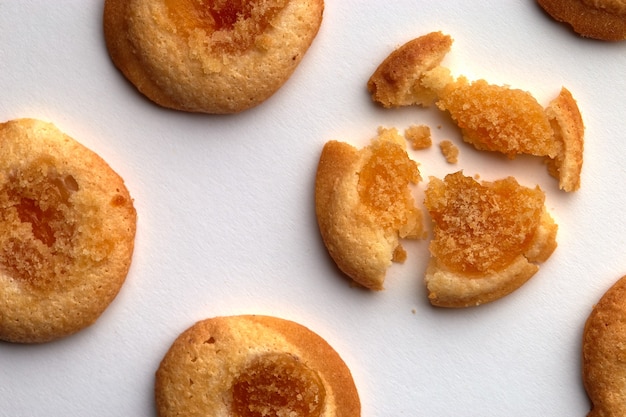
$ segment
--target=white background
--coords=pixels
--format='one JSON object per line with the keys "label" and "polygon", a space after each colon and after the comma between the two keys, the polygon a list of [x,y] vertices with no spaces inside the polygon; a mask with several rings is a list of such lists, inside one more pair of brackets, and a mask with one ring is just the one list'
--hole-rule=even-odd
{"label": "white background", "polygon": [[[155,416],[153,397],[154,372],[173,339],[195,321],[213,316],[246,313],[275,315],[302,323],[324,337],[350,366],[362,400],[362,416],[584,416],[590,407],[581,383],[581,337],[583,325],[594,303],[625,271],[626,224],[623,220],[625,169],[626,44],[584,40],[546,16],[533,1],[327,1],[321,31],[293,76],[273,97],[258,107],[237,115],[219,116],[183,113],[160,108],[140,96],[111,64],[102,38],[102,1],[0,1],[0,121],[29,116],[49,121],[102,156],[126,180],[139,216],[133,264],[122,291],[95,325],[73,336],[43,345],[0,344],[0,416]],[[559,248],[526,285],[503,299],[477,308],[450,310],[430,307],[423,282],[429,241],[409,242],[407,263],[390,268],[384,292],[370,292],[351,286],[329,259],[318,232],[313,205],[314,177],[322,144],[333,138],[364,146],[380,126],[403,128],[420,123],[431,125],[435,146],[425,151],[411,151],[425,179],[459,170],[491,180],[513,174],[525,186],[541,185],[547,195],[546,205],[559,225]],[[458,131],[435,109],[384,110],[371,103],[365,85],[374,68],[396,47],[413,38],[439,29],[456,40],[444,63],[454,74],[528,90],[545,106],[565,85],[577,99],[587,129],[581,190],[571,195],[560,191],[540,160],[522,157],[513,161],[479,152],[462,142]],[[453,140],[460,148],[459,163],[447,165],[436,145],[443,139]],[[426,181],[414,189],[420,204]]]}

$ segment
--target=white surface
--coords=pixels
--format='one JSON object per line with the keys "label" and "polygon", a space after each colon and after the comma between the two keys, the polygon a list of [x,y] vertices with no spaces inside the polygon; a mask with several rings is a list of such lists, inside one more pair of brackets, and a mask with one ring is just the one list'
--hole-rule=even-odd
{"label": "white surface", "polygon": [[[155,368],[175,337],[195,321],[212,316],[245,313],[269,314],[299,321],[329,340],[351,368],[362,400],[363,416],[584,416],[589,408],[580,377],[580,344],[582,327],[591,307],[616,279],[625,274],[626,224],[623,220],[625,169],[624,161],[626,44],[584,40],[545,16],[533,1],[473,2],[328,0],[320,34],[291,79],[267,103],[239,115],[223,116],[188,114],[161,109],[139,95],[110,63],[104,44],[101,27],[102,1],[67,0],[61,1],[0,1],[0,121],[26,116],[48,120],[102,156],[127,182],[139,215],[134,262],[122,292],[96,324],[74,336],[56,342],[35,346],[0,343],[0,416],[154,416],[153,390]],[[354,288],[337,272],[320,240],[313,209],[313,182],[319,154],[325,141],[338,138],[358,146],[366,144],[380,125],[403,129],[414,122],[431,125],[435,142],[449,138],[460,146],[460,163],[448,166],[437,148],[412,153],[425,177],[461,170],[488,180],[514,174],[525,185],[540,184],[547,194],[547,206],[559,224],[559,248],[533,279],[509,297],[477,308],[454,310],[430,308],[422,281],[428,241],[408,242],[409,260],[389,270],[385,292],[373,293]],[[454,73],[528,90],[544,105],[565,85],[578,101],[587,128],[582,188],[572,195],[560,192],[540,161],[525,157],[513,161],[480,153],[463,144],[457,131],[433,109],[382,110],[371,103],[364,84],[391,49],[435,29],[450,34],[456,41],[444,62]],[[425,182],[414,191],[421,202]]]}

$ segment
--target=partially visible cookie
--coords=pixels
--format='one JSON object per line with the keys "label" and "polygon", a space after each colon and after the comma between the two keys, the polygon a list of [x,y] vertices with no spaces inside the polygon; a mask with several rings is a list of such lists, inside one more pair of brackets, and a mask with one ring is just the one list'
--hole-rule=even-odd
{"label": "partially visible cookie", "polygon": [[300,62],[317,34],[321,24],[324,6],[323,0],[255,0],[251,1],[187,0],[105,0],[103,21],[106,45],[113,63],[137,89],[151,100],[162,106],[184,111],[225,114],[243,111],[259,104],[271,96],[286,82]]}
{"label": "partially visible cookie", "polygon": [[592,403],[592,408],[588,415],[590,417],[626,416],[626,277],[622,277],[609,288],[592,310],[584,326],[582,352],[583,380],[586,391]]}
{"label": "partially visible cookie", "polygon": [[410,159],[406,151],[406,140],[394,129],[381,129],[378,136],[366,147],[358,149],[344,142],[330,141],[325,144],[317,167],[315,190],[315,205],[317,219],[322,238],[331,256],[341,271],[364,287],[375,290],[382,290],[386,272],[394,261],[402,261],[407,257],[399,238],[410,238],[415,239],[424,237],[422,213],[416,206],[410,190],[410,184],[415,184],[421,179],[416,163]]}
{"label": "partially visible cookie", "polygon": [[387,108],[417,104],[427,106],[431,104],[436,98],[436,91],[429,86],[423,84],[422,80],[426,73],[437,68],[451,47],[453,41],[451,37],[440,32],[433,32],[412,40],[406,43],[395,50],[382,62],[368,80],[367,87],[371,95],[372,100]]}
{"label": "partially visible cookie", "polygon": [[211,318],[198,322],[182,333],[174,342],[163,359],[156,373],[155,392],[158,415],[162,417],[185,416],[222,416],[245,417],[276,416],[311,417],[359,417],[361,411],[360,400],[350,370],[335,350],[320,336],[302,325],[288,320],[267,316],[242,315]]}
{"label": "partially visible cookie", "polygon": [[562,22],[569,24],[573,30],[582,36],[607,41],[618,41],[626,39],[626,1],[622,0],[538,0],[538,4],[550,15],[556,20]]}
{"label": "partially visible cookie", "polygon": [[557,226],[544,206],[545,194],[537,187],[533,189],[522,186],[512,177],[492,182],[479,182],[459,171],[448,175],[442,180],[432,177],[426,191],[425,205],[433,221],[433,239],[430,245],[431,256],[425,278],[430,302],[434,305],[444,307],[466,307],[479,305],[499,299],[520,287],[539,270],[538,263],[546,261],[556,248]]}
{"label": "partially visible cookie", "polygon": [[60,131],[53,124],[31,119],[19,119],[0,124],[0,340],[27,343],[45,342],[74,333],[93,323],[114,299],[124,282],[131,263],[136,225],[136,214],[132,200],[122,180],[102,158]]}

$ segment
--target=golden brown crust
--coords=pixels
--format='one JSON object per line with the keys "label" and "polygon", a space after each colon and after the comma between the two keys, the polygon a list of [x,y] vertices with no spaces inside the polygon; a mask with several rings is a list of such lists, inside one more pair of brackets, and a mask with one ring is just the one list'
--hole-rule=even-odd
{"label": "golden brown crust", "polygon": [[430,246],[431,256],[425,279],[429,294],[429,300],[434,305],[444,307],[467,307],[483,304],[503,297],[521,286],[539,270],[537,263],[546,261],[557,246],[556,240],[557,226],[544,207],[544,194],[539,188],[529,189],[520,185],[511,177],[493,182],[478,182],[458,172],[447,176],[444,181],[432,177],[426,193],[425,204],[434,222],[434,236]]}
{"label": "golden brown crust", "polygon": [[578,190],[580,186],[584,144],[584,124],[577,104],[569,90],[563,87],[559,95],[547,106],[546,113],[552,125],[556,140],[561,147],[555,159],[548,159],[549,172],[559,180],[559,188],[567,192],[572,192]]}
{"label": "golden brown crust", "polygon": [[605,293],[593,308],[585,324],[583,338],[582,352],[583,368],[583,380],[586,391],[592,403],[592,408],[588,415],[589,417],[620,416],[626,415],[626,283],[626,277],[622,277]]}
{"label": "golden brown crust", "polygon": [[428,106],[436,99],[436,92],[429,88],[422,85],[421,80],[425,73],[437,67],[450,49],[453,41],[451,37],[440,32],[433,32],[412,40],[406,43],[391,53],[378,67],[368,81],[367,86],[373,100],[387,108],[416,104]]}
{"label": "golden brown crust", "polygon": [[395,129],[383,130],[371,145],[359,150],[344,142],[330,141],[325,144],[321,154],[316,175],[315,196],[316,214],[321,235],[330,255],[341,271],[361,285],[374,290],[381,290],[387,270],[393,261],[401,261],[404,255],[399,238],[423,238],[422,213],[415,206],[409,187],[409,183],[416,183],[420,179],[417,165],[407,156],[404,140]]}
{"label": "golden brown crust", "polygon": [[284,355],[295,359],[311,375],[317,375],[322,384],[321,395],[325,400],[320,413],[295,414],[299,416],[333,416],[360,417],[360,400],[350,370],[335,350],[321,337],[307,328],[295,322],[268,316],[243,315],[239,316],[217,317],[198,322],[180,335],[173,344],[163,359],[156,373],[155,392],[158,413],[159,417],[180,416],[212,416],[233,415],[232,404],[236,403],[232,388],[246,371],[248,364],[260,358],[279,358]]}
{"label": "golden brown crust", "polygon": [[0,312],[0,339],[15,342],[33,343],[47,341],[71,334],[93,323],[116,296],[125,279],[130,266],[136,226],[136,215],[132,200],[121,178],[97,155],[57,129],[53,124],[31,119],[19,119],[0,124]]}
{"label": "golden brown crust", "polygon": [[538,0],[538,4],[550,15],[557,21],[569,24],[573,30],[582,36],[607,41],[618,41],[626,39],[626,3],[622,0]]}
{"label": "golden brown crust", "polygon": [[255,106],[266,100],[284,84],[298,65],[317,34],[321,24],[324,6],[323,0],[259,0],[234,4],[245,18],[235,21],[233,11],[220,11],[217,0],[199,4],[196,0],[105,0],[103,23],[106,45],[113,62],[131,83],[149,99],[164,107],[193,112],[218,113],[235,113]]}

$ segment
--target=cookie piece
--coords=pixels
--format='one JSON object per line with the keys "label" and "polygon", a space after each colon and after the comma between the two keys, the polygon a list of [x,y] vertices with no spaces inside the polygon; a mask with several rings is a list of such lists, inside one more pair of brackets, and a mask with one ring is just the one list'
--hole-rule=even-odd
{"label": "cookie piece", "polygon": [[512,177],[492,182],[478,182],[460,171],[446,176],[444,180],[432,177],[426,191],[425,204],[433,221],[434,236],[430,246],[431,255],[425,279],[432,305],[444,307],[467,307],[483,304],[500,298],[519,288],[539,270],[537,263],[546,261],[556,248],[557,226],[544,206],[545,194],[537,187],[533,189],[522,186]]}
{"label": "cookie piece", "polygon": [[559,180],[559,188],[567,192],[573,192],[580,188],[584,143],[584,124],[577,104],[570,91],[563,87],[560,93],[546,108],[546,113],[554,131],[555,139],[559,146],[559,150],[555,158],[548,158],[548,169],[551,175]]}
{"label": "cookie piece", "polygon": [[136,214],[132,200],[121,178],[99,156],[60,131],[52,124],[32,119],[19,119],[0,124],[0,340],[27,343],[45,342],[74,333],[93,323],[114,299],[124,282],[131,263],[136,225]]}
{"label": "cookie piece", "polygon": [[156,373],[155,393],[158,415],[162,417],[179,416],[228,416],[243,417],[276,416],[318,417],[327,416],[360,416],[360,400],[350,370],[335,350],[321,337],[309,329],[295,322],[269,316],[239,315],[213,318],[198,322],[184,332],[176,339],[163,359]]}
{"label": "cookie piece", "polygon": [[605,41],[620,41],[626,39],[626,2],[623,0],[538,0],[538,4],[551,16],[556,20],[570,25],[575,32],[582,36]]}
{"label": "cookie piece", "polygon": [[513,158],[518,154],[525,154],[555,157],[558,150],[551,126],[544,109],[531,94],[525,91],[491,84],[482,79],[470,82],[464,77],[459,77],[455,82],[448,84],[442,92],[436,104],[439,109],[449,112],[452,118],[461,129],[464,140],[480,150],[496,151]]}
{"label": "cookie piece", "polygon": [[422,80],[426,73],[437,68],[451,47],[453,41],[451,37],[440,32],[433,32],[407,42],[392,52],[378,67],[368,80],[367,87],[373,100],[386,108],[411,105],[415,104],[429,107],[436,97],[436,90],[422,84]]}
{"label": "cookie piece", "polygon": [[626,277],[622,277],[610,287],[593,308],[584,326],[582,352],[582,367],[584,387],[592,403],[592,408],[588,415],[589,417],[618,416],[626,415],[626,387],[624,383],[626,375]]}
{"label": "cookie piece", "polygon": [[113,63],[137,89],[151,100],[164,107],[185,111],[223,114],[240,112],[260,104],[272,95],[286,82],[300,62],[317,34],[321,24],[324,6],[323,0],[255,0],[251,1],[187,0],[105,0],[103,21],[106,45]]}
{"label": "cookie piece", "polygon": [[324,145],[317,169],[315,188],[315,205],[317,219],[322,238],[331,256],[341,271],[364,287],[375,290],[382,290],[386,272],[393,261],[404,261],[406,254],[400,243],[400,238],[416,239],[424,237],[422,213],[416,206],[409,186],[421,180],[416,162],[410,159],[406,151],[406,140],[394,129],[380,129],[379,134],[368,146],[358,149],[344,142],[330,141]]}

